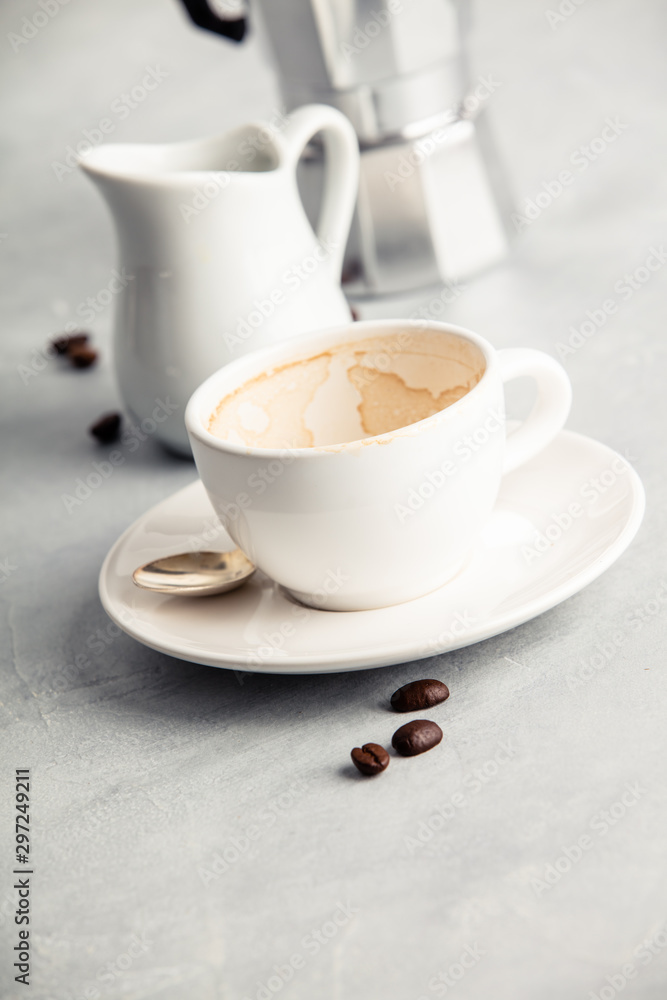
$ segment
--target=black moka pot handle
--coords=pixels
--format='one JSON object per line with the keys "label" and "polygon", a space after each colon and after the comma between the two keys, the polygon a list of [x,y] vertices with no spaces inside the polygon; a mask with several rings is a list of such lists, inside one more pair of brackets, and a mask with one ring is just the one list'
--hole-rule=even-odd
{"label": "black moka pot handle", "polygon": [[226,19],[221,17],[210,8],[206,0],[182,0],[183,5],[192,21],[201,28],[218,34],[236,42],[241,42],[245,36],[247,28],[247,21],[245,17],[234,19]]}

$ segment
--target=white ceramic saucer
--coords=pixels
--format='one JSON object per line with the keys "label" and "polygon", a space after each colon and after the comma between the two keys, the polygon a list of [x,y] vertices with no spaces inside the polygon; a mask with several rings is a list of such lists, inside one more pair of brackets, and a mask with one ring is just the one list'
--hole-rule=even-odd
{"label": "white ceramic saucer", "polygon": [[321,673],[377,667],[422,658],[475,643],[516,626],[557,605],[593,581],[621,555],[637,532],[644,512],[644,491],[638,476],[621,456],[593,439],[563,431],[540,455],[504,479],[496,507],[470,560],[456,578],[441,589],[415,601],[385,609],[357,612],[337,612],[307,609],[295,603],[260,571],[245,586],[231,594],[205,598],[177,598],[139,590],[132,582],[132,570],[154,558],[193,549],[229,549],[235,546],[217,522],[199,480],[152,508],[121,536],[104,561],[99,580],[100,597],[107,614],[127,633],[151,648],[191,662],[268,673]]}

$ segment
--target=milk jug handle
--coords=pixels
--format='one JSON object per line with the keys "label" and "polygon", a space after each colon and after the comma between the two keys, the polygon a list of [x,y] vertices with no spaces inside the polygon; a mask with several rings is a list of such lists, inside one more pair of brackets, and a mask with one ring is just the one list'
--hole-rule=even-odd
{"label": "milk jug handle", "polygon": [[327,257],[337,278],[340,278],[344,252],[357,196],[359,173],[359,156],[358,141],[353,126],[342,113],[327,105],[308,105],[293,111],[282,134],[285,144],[288,163],[295,172],[298,161],[306,145],[315,134],[321,133],[325,151],[325,172],[323,196],[316,233],[318,239],[327,251]]}

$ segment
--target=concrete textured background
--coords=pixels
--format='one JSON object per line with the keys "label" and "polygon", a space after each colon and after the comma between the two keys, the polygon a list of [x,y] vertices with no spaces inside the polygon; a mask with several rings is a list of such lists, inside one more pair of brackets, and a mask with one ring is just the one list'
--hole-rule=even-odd
{"label": "concrete textured background", "polygon": [[[76,316],[77,305],[106,287],[115,264],[112,228],[98,193],[76,170],[57,177],[53,166],[152,65],[169,75],[123,122],[115,115],[114,140],[167,141],[220,131],[279,107],[275,81],[255,34],[239,49],[189,27],[175,2],[69,2],[15,52],[9,39],[40,7],[30,0],[1,7],[3,192],[0,221],[3,292],[1,617],[3,770],[1,934],[3,996],[61,1000],[103,997],[220,1000],[267,997],[406,1000],[451,995],[460,1000],[571,1000],[590,997],[662,1000],[667,988],[665,858],[667,815],[665,698],[665,303],[667,268],[657,271],[586,344],[564,360],[576,394],[569,427],[602,440],[630,458],[647,487],[648,512],[636,542],[614,567],[586,590],[540,618],[483,644],[415,665],[323,677],[244,676],[180,662],[109,634],[96,591],[98,568],[111,543],[142,511],[194,478],[193,465],[168,457],[149,439],[84,504],[68,513],[61,498],[103,453],[85,434],[92,419],[119,404],[109,359],[111,310],[102,308],[92,325],[103,356],[98,367],[82,374],[50,362],[28,379],[21,376],[50,336]],[[519,208],[568,166],[575,150],[599,135],[609,115],[628,127],[525,231],[507,263],[473,281],[449,308],[447,319],[476,329],[498,346],[534,346],[552,352],[666,236],[667,196],[664,45],[667,11],[657,0],[588,0],[552,26],[546,16],[556,0],[477,0],[472,40],[475,71],[501,81],[488,110]],[[452,697],[439,713],[446,730],[442,748],[373,782],[351,779],[347,762],[353,744],[390,737],[395,722],[384,705],[393,688],[417,676],[437,676],[450,684]],[[13,983],[13,768],[31,767],[34,860],[31,988]],[[546,890],[536,884],[585,833],[592,845]],[[602,646],[603,667],[573,690],[566,678],[589,666]],[[363,316],[406,314],[414,303],[364,307]],[[611,657],[603,649],[617,631],[624,641]],[[625,797],[611,826],[601,816]]]}

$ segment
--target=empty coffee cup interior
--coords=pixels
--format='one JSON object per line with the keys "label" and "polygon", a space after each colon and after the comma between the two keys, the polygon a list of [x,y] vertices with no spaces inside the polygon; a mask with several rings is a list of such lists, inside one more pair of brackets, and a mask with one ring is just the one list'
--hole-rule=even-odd
{"label": "empty coffee cup interior", "polygon": [[449,407],[471,391],[481,379],[486,367],[484,353],[474,342],[453,333],[410,327],[398,331],[394,328],[362,340],[338,342],[315,354],[296,356],[261,372],[224,395],[208,418],[207,429],[218,438],[241,446],[263,448],[318,448],[340,446],[387,435],[420,422]]}

